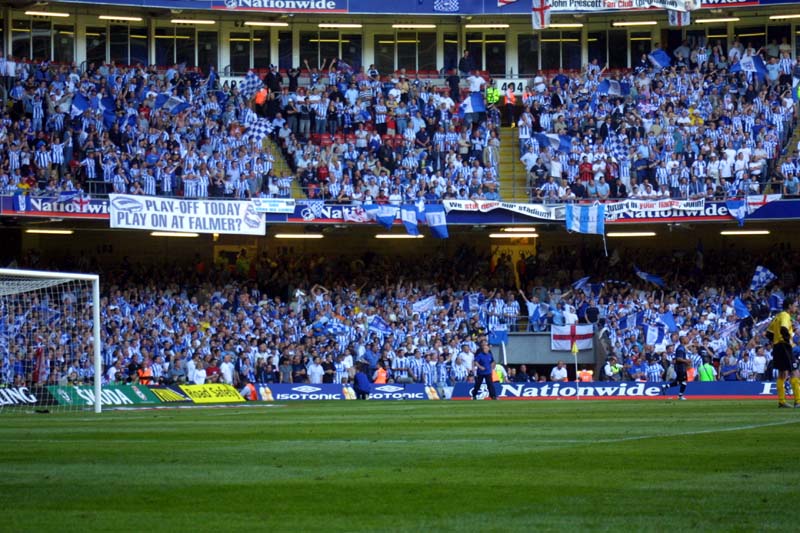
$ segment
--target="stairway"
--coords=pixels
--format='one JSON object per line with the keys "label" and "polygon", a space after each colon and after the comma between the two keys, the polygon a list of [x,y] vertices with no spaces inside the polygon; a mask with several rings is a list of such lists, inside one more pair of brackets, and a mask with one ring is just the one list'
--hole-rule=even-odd
{"label": "stairway", "polygon": [[508,127],[501,127],[500,132],[501,139],[500,148],[499,178],[501,198],[505,201],[514,202],[526,202],[529,200],[526,189],[526,180],[525,171],[522,164],[519,160],[518,144],[516,129]]}
{"label": "stairway", "polygon": [[[275,176],[279,177],[292,176],[293,174],[283,155],[283,153],[279,145],[269,137],[265,137],[263,141],[264,147],[268,149],[272,154],[274,159],[273,167]],[[293,180],[291,197],[295,199],[303,199],[306,197],[299,183],[295,180]]]}

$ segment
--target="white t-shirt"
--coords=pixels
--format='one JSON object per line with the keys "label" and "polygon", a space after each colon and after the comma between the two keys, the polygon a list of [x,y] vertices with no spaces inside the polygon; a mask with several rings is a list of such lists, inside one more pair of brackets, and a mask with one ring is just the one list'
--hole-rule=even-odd
{"label": "white t-shirt", "polygon": [[566,367],[560,368],[557,366],[552,369],[550,376],[551,381],[562,381],[567,379],[567,371]]}
{"label": "white t-shirt", "polygon": [[206,370],[203,368],[197,368],[194,372],[194,377],[193,382],[197,385],[201,385],[205,383],[206,379]]}
{"label": "white t-shirt", "polygon": [[233,363],[229,362],[223,362],[220,366],[220,371],[222,375],[222,379],[224,384],[233,384],[233,377],[234,367]]}
{"label": "white t-shirt", "polygon": [[480,92],[482,86],[485,82],[483,78],[479,76],[473,75],[467,78],[469,86],[469,92]]}
{"label": "white t-shirt", "polygon": [[312,363],[308,368],[308,374],[310,383],[315,384],[321,384],[323,378],[324,372],[323,367],[319,364]]}

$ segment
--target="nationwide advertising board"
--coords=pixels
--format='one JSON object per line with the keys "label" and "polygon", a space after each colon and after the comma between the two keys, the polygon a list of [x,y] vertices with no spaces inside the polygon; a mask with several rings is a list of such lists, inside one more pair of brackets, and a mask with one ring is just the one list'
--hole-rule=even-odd
{"label": "nationwide advertising board", "polygon": [[[498,399],[511,400],[598,399],[626,400],[631,399],[663,399],[661,383],[653,382],[634,382],[558,383],[549,382],[545,383],[495,383]],[[774,382],[693,382],[688,384],[685,396],[701,399],[777,399],[776,385]],[[452,399],[457,400],[470,400],[473,385],[468,383],[457,383],[454,389]],[[484,384],[479,392],[479,399],[488,398],[488,392]],[[668,389],[668,397],[676,397],[677,388]]]}
{"label": "nationwide advertising board", "polygon": [[[327,204],[321,201],[278,199],[244,202],[218,200],[213,201],[152,198],[129,195],[115,195],[126,199],[114,205],[107,199],[76,197],[69,200],[56,197],[26,197],[15,195],[0,197],[0,212],[1,216],[105,220],[109,220],[113,210],[117,219],[111,221],[111,227],[123,227],[131,229],[263,235],[266,223],[376,224],[360,205]],[[696,222],[731,222],[739,220],[730,210],[727,202],[696,200],[660,200],[656,201],[626,200],[606,203],[606,223],[613,224]],[[557,223],[564,221],[564,206],[496,201],[451,201],[444,202],[447,225],[503,224],[528,223],[533,221]],[[748,197],[746,221],[790,220],[800,218],[800,199],[773,200],[762,196]],[[402,225],[399,208],[395,224]]]}
{"label": "nationwide advertising board", "polygon": [[[372,0],[113,0],[108,4],[144,8],[159,8],[177,10],[212,10],[220,12],[245,14],[254,12],[269,13],[348,14],[454,15],[511,15],[530,14],[532,6],[531,0],[418,0],[406,2],[387,2]],[[792,2],[792,0],[705,0],[692,2],[688,0],[551,0],[555,12],[618,11],[631,11],[647,9],[671,8],[690,10],[697,6],[702,9],[724,8],[760,5],[778,5]],[[61,0],[61,3],[74,3],[85,4],[87,0]]]}

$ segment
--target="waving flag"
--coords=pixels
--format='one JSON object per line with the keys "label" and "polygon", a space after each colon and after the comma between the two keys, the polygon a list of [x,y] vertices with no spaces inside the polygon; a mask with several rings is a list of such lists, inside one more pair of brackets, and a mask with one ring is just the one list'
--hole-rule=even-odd
{"label": "waving flag", "polygon": [[768,300],[770,311],[781,311],[784,300],[784,297],[779,294],[774,293],[770,295]]}
{"label": "waving flag", "polygon": [[762,289],[778,277],[764,266],[757,266],[750,285],[750,290],[755,291]]}
{"label": "waving flag", "polygon": [[478,292],[474,292],[472,293],[468,293],[463,296],[462,307],[465,313],[469,316],[476,314],[480,311],[480,306],[484,303],[485,299],[482,293]]}
{"label": "waving flag", "polygon": [[550,26],[551,12],[550,14],[551,9],[550,0],[532,0],[532,25],[533,29],[543,30]]}
{"label": "waving flag", "polygon": [[743,319],[751,316],[751,314],[745,303],[737,296],[734,300],[734,307],[735,313],[738,318]]}
{"label": "waving flag", "polygon": [[72,191],[61,191],[55,201],[61,203],[66,202],[72,202],[76,198],[77,198],[81,191],[74,190]]}
{"label": "waving flag", "polygon": [[262,141],[264,137],[268,136],[271,132],[273,128],[269,119],[263,118],[259,118],[257,121],[249,125],[246,134],[258,142]]}
{"label": "waving flag", "polygon": [[400,211],[400,216],[408,234],[416,236],[419,235],[418,222],[418,213],[416,205],[412,204],[406,204],[401,206]]}
{"label": "waving flag", "polygon": [[677,327],[672,311],[667,311],[660,316],[661,323],[665,325],[670,333],[678,331],[678,327]]}
{"label": "waving flag", "polygon": [[644,312],[640,312],[638,313],[631,313],[619,319],[618,324],[619,329],[623,331],[629,330],[637,327],[643,323],[644,317]]}
{"label": "waving flag", "polygon": [[562,151],[560,152],[569,153],[572,149],[572,139],[569,135],[557,134],[550,134],[538,133],[533,136],[541,148],[542,147],[547,147],[553,150]]}
{"label": "waving flag", "polygon": [[658,69],[666,68],[670,66],[671,60],[668,54],[664,50],[659,48],[651,52],[648,57],[653,65]]}
{"label": "waving flag", "polygon": [[384,318],[378,315],[374,315],[369,323],[369,330],[384,336],[392,333],[391,328]]}
{"label": "waving flag", "polygon": [[412,304],[412,313],[418,313],[429,312],[434,308],[436,301],[436,296],[430,296],[426,298],[417,301]]}
{"label": "waving flag", "polygon": [[578,290],[583,290],[584,288],[588,286],[588,282],[591,276],[587,276],[578,280],[572,284],[573,289]]}
{"label": "waving flag", "polygon": [[427,223],[430,228],[433,235],[438,238],[448,238],[449,234],[447,226],[446,217],[444,207],[440,204],[429,204],[426,209],[426,217]]}
{"label": "waving flag", "polygon": [[77,91],[73,97],[71,107],[71,111],[70,113],[72,119],[83,114],[90,106],[90,101],[82,94]]}
{"label": "waving flag", "polygon": [[666,330],[663,326],[649,325],[643,325],[643,333],[646,345],[657,345],[663,343],[666,336]]}
{"label": "waving flag", "polygon": [[586,234],[595,234],[604,235],[605,205],[598,203],[591,205],[581,205],[567,204],[565,213],[566,227],[567,231],[571,231]]}
{"label": "waving flag", "polygon": [[248,100],[254,97],[257,92],[263,87],[263,83],[256,73],[249,71],[241,81],[239,85],[239,91],[242,96]]}
{"label": "waving flag", "polygon": [[485,103],[482,94],[477,92],[473,93],[469,93],[463,102],[460,104],[458,113],[461,118],[468,114],[475,113],[481,113],[486,111]]}
{"label": "waving flag", "polygon": [[[619,81],[606,79],[599,83],[595,90],[597,94],[613,96],[622,96],[630,93],[630,89],[629,85],[623,86]],[[623,91],[627,88],[627,92]]]}
{"label": "waving flag", "polygon": [[661,277],[642,271],[634,264],[634,269],[637,276],[641,279],[648,282],[656,285],[661,288],[665,288],[665,283]]}
{"label": "waving flag", "polygon": [[589,325],[573,325],[559,326],[553,325],[551,328],[551,350],[556,351],[570,351],[575,344],[579,350],[592,349],[593,327],[590,323]]}
{"label": "waving flag", "polygon": [[756,75],[762,80],[766,77],[767,73],[765,65],[760,56],[756,55],[749,56],[748,55],[741,57],[740,61],[732,65],[729,69],[729,73],[745,72]]}

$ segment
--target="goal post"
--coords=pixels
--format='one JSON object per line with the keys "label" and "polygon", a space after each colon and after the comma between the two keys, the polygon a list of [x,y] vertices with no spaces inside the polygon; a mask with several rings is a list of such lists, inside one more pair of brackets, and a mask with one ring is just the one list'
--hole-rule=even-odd
{"label": "goal post", "polygon": [[[26,387],[60,386],[64,380],[72,385],[71,374],[65,376],[55,366],[62,362],[54,356],[62,357],[69,351],[71,355],[68,370],[75,369],[83,378],[80,383],[92,382],[94,394],[94,412],[101,413],[101,388],[103,377],[103,362],[101,352],[100,321],[100,275],[0,268],[0,356],[3,366],[0,382],[7,388],[22,384]],[[91,348],[85,351],[80,350],[87,344],[88,321],[91,321]],[[7,393],[4,403],[0,404],[0,410],[15,399]],[[74,365],[79,363],[84,358],[81,368],[77,369]],[[18,356],[26,357],[24,362],[19,361]],[[85,358],[91,359],[91,365],[86,364]],[[91,314],[84,309],[91,305]],[[71,327],[72,335],[66,332]],[[29,374],[31,366],[35,370]]]}

